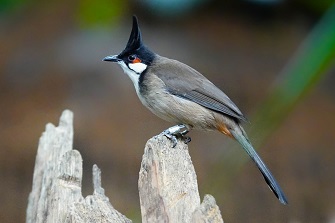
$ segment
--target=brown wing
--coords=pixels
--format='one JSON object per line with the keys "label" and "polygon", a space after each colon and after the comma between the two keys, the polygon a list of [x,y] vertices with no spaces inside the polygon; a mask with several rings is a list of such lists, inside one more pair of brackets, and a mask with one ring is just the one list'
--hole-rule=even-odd
{"label": "brown wing", "polygon": [[235,104],[231,101],[227,95],[218,88],[211,82],[201,74],[192,68],[175,60],[167,59],[169,58],[159,57],[160,65],[153,64],[152,68],[152,72],[156,74],[166,85],[167,89],[170,93],[182,98],[192,101],[201,105],[207,108],[218,112],[235,118],[239,120],[247,121],[247,120],[242,113]]}

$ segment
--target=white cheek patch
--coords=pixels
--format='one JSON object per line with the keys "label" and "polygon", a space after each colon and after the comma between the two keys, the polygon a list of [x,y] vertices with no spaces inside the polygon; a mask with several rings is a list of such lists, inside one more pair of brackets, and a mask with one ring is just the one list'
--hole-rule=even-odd
{"label": "white cheek patch", "polygon": [[128,65],[130,69],[131,69],[138,74],[141,74],[147,67],[147,65],[142,63],[132,63]]}
{"label": "white cheek patch", "polygon": [[119,61],[118,63],[121,67],[126,74],[129,69],[126,64],[122,61]]}
{"label": "white cheek patch", "polygon": [[121,61],[119,62],[118,62],[121,67],[123,70],[129,77],[133,83],[135,87],[136,92],[138,93],[139,91],[139,85],[138,87],[139,77],[140,75],[134,72],[133,70],[129,69],[127,65],[122,61]]}

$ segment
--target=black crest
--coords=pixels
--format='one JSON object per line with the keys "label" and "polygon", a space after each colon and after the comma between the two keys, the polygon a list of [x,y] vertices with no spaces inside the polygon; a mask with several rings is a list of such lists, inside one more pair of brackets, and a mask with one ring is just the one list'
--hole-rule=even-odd
{"label": "black crest", "polygon": [[134,54],[144,63],[148,65],[150,65],[153,60],[154,60],[155,54],[148,49],[144,44],[142,41],[142,37],[140,29],[138,24],[138,20],[136,16],[134,14],[133,19],[133,24],[131,33],[127,44],[125,48],[117,57],[122,60],[126,62],[129,55]]}
{"label": "black crest", "polygon": [[138,49],[143,45],[142,40],[141,32],[138,24],[138,20],[136,16],[134,14],[133,19],[133,23],[132,30],[130,36],[130,37],[126,46],[126,49],[130,51],[133,51]]}

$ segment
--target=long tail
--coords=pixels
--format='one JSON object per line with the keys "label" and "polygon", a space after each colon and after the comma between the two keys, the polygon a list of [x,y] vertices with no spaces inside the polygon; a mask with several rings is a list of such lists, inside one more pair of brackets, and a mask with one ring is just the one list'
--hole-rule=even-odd
{"label": "long tail", "polygon": [[281,188],[267,167],[259,156],[254,149],[247,137],[242,127],[237,124],[236,128],[230,129],[230,132],[237,141],[241,144],[244,149],[256,164],[259,169],[261,172],[266,182],[272,191],[279,200],[281,203],[286,205],[288,202]]}

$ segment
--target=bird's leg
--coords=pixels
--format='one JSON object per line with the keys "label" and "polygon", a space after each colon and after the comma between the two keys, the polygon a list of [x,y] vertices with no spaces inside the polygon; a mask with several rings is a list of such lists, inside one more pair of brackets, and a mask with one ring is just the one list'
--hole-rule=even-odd
{"label": "bird's leg", "polygon": [[165,130],[161,133],[172,141],[173,145],[172,147],[174,148],[177,144],[177,141],[176,136],[172,135],[169,131],[168,129]]}
{"label": "bird's leg", "polygon": [[180,133],[183,139],[185,144],[189,144],[187,143],[191,142],[191,137],[185,135],[189,132],[189,129],[185,126],[183,125],[185,129],[185,130]]}
{"label": "bird's leg", "polygon": [[191,138],[187,136],[185,136],[189,131],[185,125],[181,124],[180,125],[176,125],[169,128],[163,131],[162,134],[164,135],[171,140],[172,140],[173,144],[173,149],[177,144],[177,136],[181,136],[186,144],[190,142],[191,140]]}

